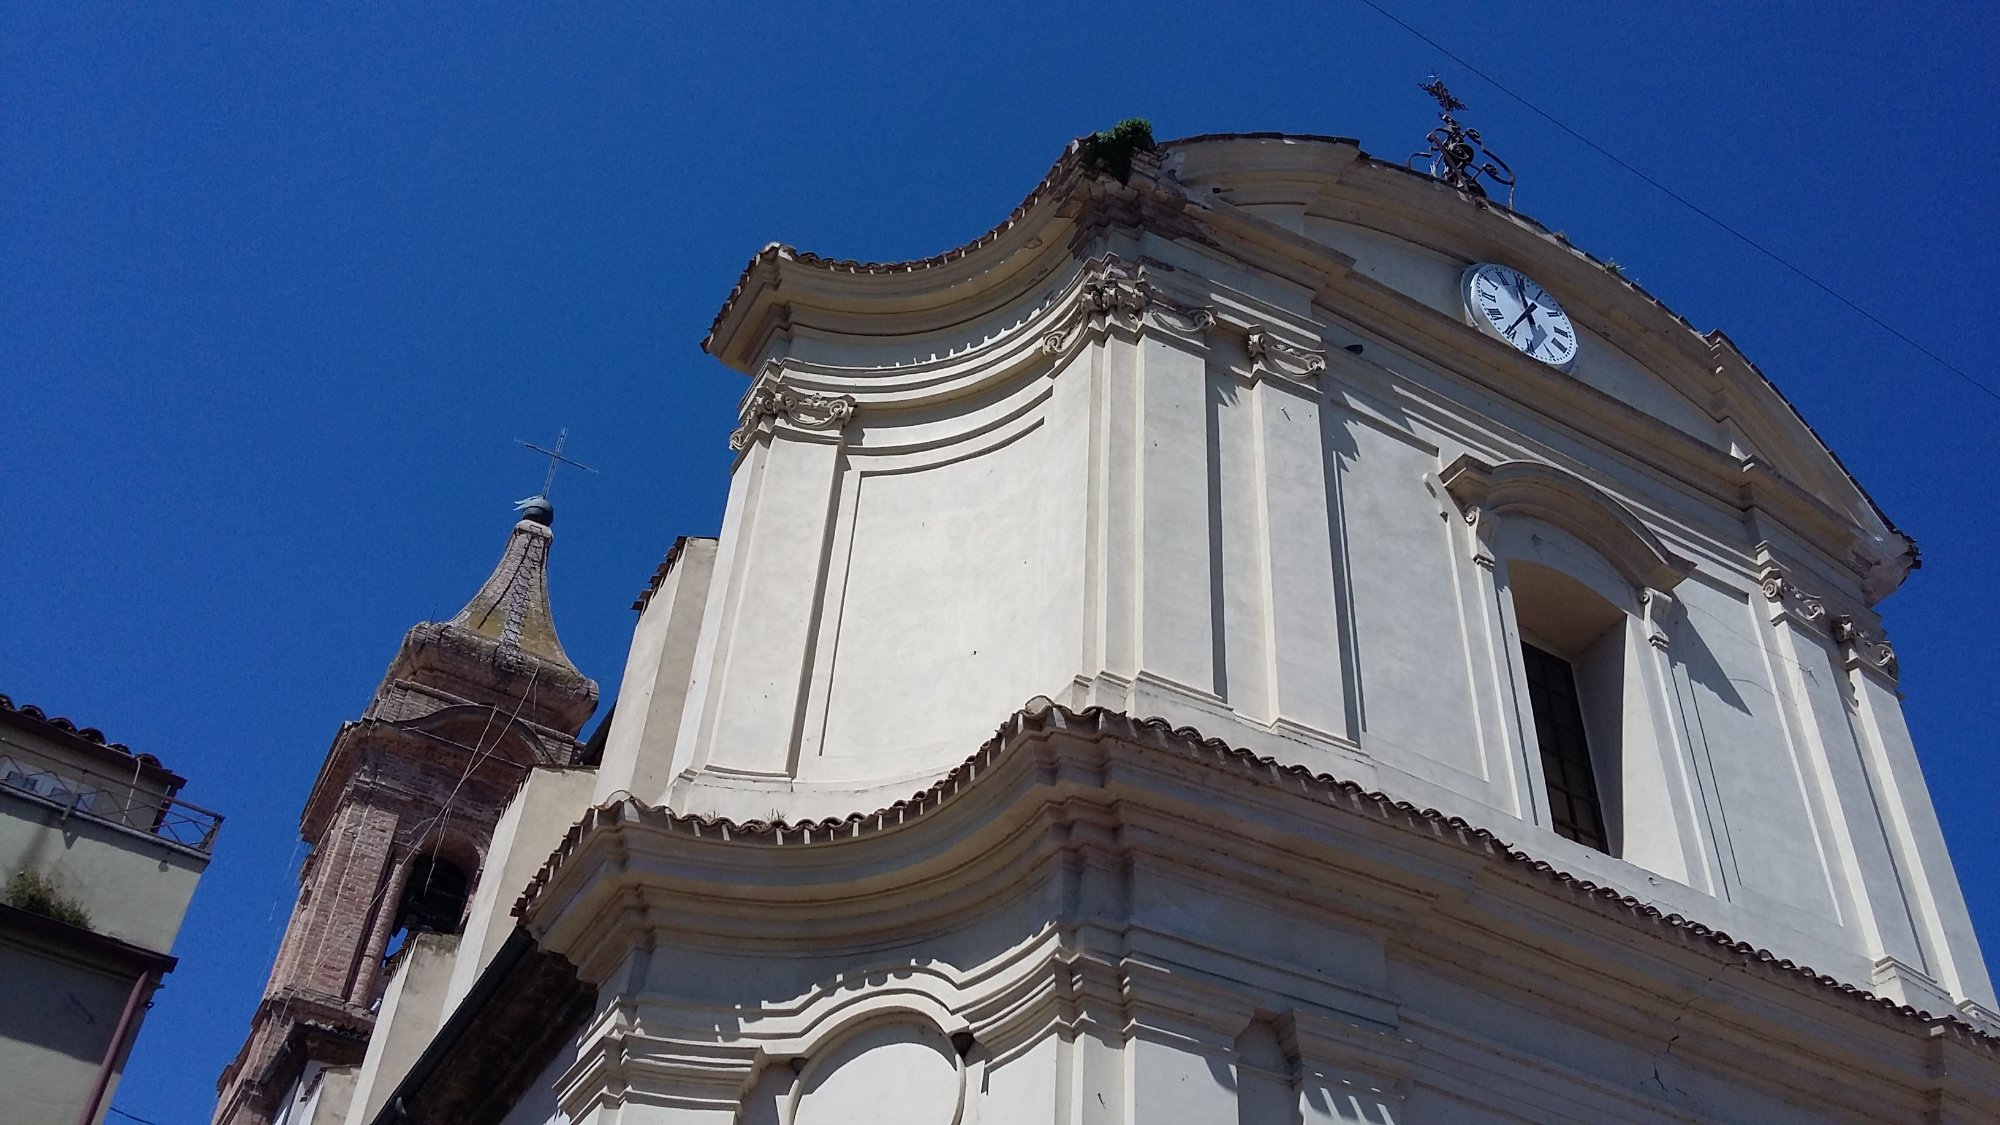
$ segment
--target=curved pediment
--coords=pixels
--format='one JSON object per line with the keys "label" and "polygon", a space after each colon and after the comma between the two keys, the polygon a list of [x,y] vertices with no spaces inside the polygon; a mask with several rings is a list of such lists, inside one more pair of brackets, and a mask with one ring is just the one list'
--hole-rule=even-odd
{"label": "curved pediment", "polygon": [[1676,555],[1629,509],[1576,475],[1548,465],[1525,461],[1511,461],[1494,466],[1467,455],[1457,458],[1440,476],[1447,491],[1468,514],[1476,509],[1498,515],[1517,512],[1532,515],[1576,535],[1614,567],[1637,590],[1670,591],[1695,568],[1693,563]]}
{"label": "curved pediment", "polygon": [[[1777,481],[1800,494],[1788,519],[1819,529],[1826,540],[1844,528],[1880,595],[1899,581],[1914,559],[1912,548],[1772,382],[1720,332],[1700,330],[1617,270],[1538,222],[1495,201],[1471,197],[1396,163],[1371,158],[1347,141],[1251,134],[1192,138],[1166,146],[1165,169],[1191,197],[1216,215],[1274,227],[1343,267],[1326,273],[1315,302],[1368,323],[1410,330],[1391,339],[1462,373],[1489,379],[1553,416],[1575,415],[1578,404],[1608,418],[1621,409],[1653,424],[1649,443],[1698,445],[1692,457],[1724,472]],[[1561,300],[1580,332],[1580,353],[1572,370],[1561,378],[1469,326],[1459,283],[1468,264],[1491,261],[1509,265],[1531,276]]]}

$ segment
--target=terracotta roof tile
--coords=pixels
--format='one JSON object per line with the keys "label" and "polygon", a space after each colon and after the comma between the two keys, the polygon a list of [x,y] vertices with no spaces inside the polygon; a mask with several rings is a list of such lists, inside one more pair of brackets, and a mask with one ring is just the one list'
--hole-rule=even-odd
{"label": "terracotta roof tile", "polygon": [[1954,1015],[1934,1015],[1874,994],[1676,913],[1666,913],[1630,895],[1574,875],[1517,848],[1460,817],[1367,790],[1357,784],[1251,752],[1157,718],[1138,719],[1098,706],[1077,712],[1040,697],[1010,717],[977,752],[926,789],[876,811],[811,821],[734,821],[727,818],[684,815],[629,799],[596,805],[573,827],[517,900],[512,914],[523,917],[588,831],[634,817],[682,834],[748,846],[791,847],[828,844],[889,831],[928,815],[977,780],[1003,754],[1029,736],[1058,730],[1106,735],[1204,759],[1316,795],[1356,813],[1391,822],[1494,856],[1545,878],[1582,899],[1625,914],[1695,948],[1769,970],[1778,976],[1829,990],[1894,1016],[1919,1021],[1986,1050],[2000,1051],[2000,1039]]}
{"label": "terracotta roof tile", "polygon": [[685,549],[689,536],[679,536],[674,541],[651,577],[645,590],[640,593],[631,606],[634,611],[643,611],[660,588],[668,574],[673,570]]}
{"label": "terracotta roof tile", "polygon": [[985,233],[962,245],[924,258],[890,262],[871,262],[825,257],[776,242],[769,243],[749,260],[713,320],[700,346],[707,351],[721,325],[746,291],[751,276],[761,265],[782,260],[835,273],[864,274],[907,273],[932,268],[958,260],[991,243],[1020,222],[1029,210],[1067,185],[1071,178],[1082,171],[1078,142],[1073,140],[1043,178],[1005,219]]}
{"label": "terracotta roof tile", "polygon": [[159,765],[158,759],[149,754],[135,754],[127,745],[107,741],[102,731],[94,727],[81,727],[69,718],[57,715],[51,716],[34,704],[17,704],[8,696],[0,693],[0,711],[12,713],[42,723],[55,729],[116,752],[132,756],[145,763]]}

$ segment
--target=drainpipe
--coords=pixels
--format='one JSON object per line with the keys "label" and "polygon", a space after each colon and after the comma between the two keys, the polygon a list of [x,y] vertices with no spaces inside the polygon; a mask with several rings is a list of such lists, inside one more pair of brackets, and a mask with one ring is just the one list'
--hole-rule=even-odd
{"label": "drainpipe", "polygon": [[155,970],[145,970],[136,978],[97,1074],[90,1096],[78,1121],[79,1125],[96,1125],[104,1098],[119,1059],[128,1045],[136,1015],[150,999],[150,995],[160,982]]}

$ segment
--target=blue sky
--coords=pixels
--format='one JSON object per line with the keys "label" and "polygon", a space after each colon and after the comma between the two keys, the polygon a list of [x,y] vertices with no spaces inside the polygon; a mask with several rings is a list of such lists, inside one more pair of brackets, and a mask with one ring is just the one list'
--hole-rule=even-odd
{"label": "blue sky", "polygon": [[[607,687],[617,681],[633,617],[627,607],[674,536],[718,527],[739,377],[700,354],[697,343],[747,257],[767,241],[881,261],[957,246],[1005,216],[1073,136],[1142,114],[1162,138],[1242,129],[1335,133],[1393,159],[1418,148],[1435,110],[1415,84],[1439,72],[1521,179],[1518,207],[1628,273],[1700,327],[1724,329],[1773,378],[1924,552],[1924,568],[1885,606],[1919,748],[1987,949],[2000,951],[2000,871],[1988,826],[2000,793],[1989,708],[2000,687],[2000,551],[1989,479],[2000,406],[1589,150],[1355,0],[1285,5],[807,5],[377,8],[7,5],[0,18],[0,382],[11,423],[0,449],[0,497],[12,528],[0,557],[0,691],[101,728],[191,778],[185,795],[229,818],[115,1105],[154,1123],[206,1121],[216,1075],[243,1037],[295,888],[297,811],[332,735],[364,705],[405,628],[461,605],[498,557],[516,500],[540,484],[542,466],[512,443],[571,427],[571,451],[601,473],[559,480],[553,601],[569,654]],[[1472,3],[1384,0],[1404,18],[1577,129],[1769,245],[1989,384],[2000,234],[1991,200],[2000,158],[1983,133],[2000,88],[1990,56],[2000,17],[1976,5]]]}

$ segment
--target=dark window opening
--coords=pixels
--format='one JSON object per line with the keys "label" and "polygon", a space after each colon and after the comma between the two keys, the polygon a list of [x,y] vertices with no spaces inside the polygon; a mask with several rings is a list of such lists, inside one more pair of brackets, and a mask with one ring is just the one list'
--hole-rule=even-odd
{"label": "dark window opening", "polygon": [[1554,829],[1559,835],[1600,851],[1609,852],[1602,807],[1589,749],[1572,666],[1567,660],[1525,643],[1522,648],[1526,678]]}
{"label": "dark window opening", "polygon": [[425,855],[414,860],[399,904],[393,933],[384,951],[384,959],[392,959],[414,934],[425,932],[449,934],[460,932],[468,896],[468,880],[462,869],[449,860],[433,855]]}

